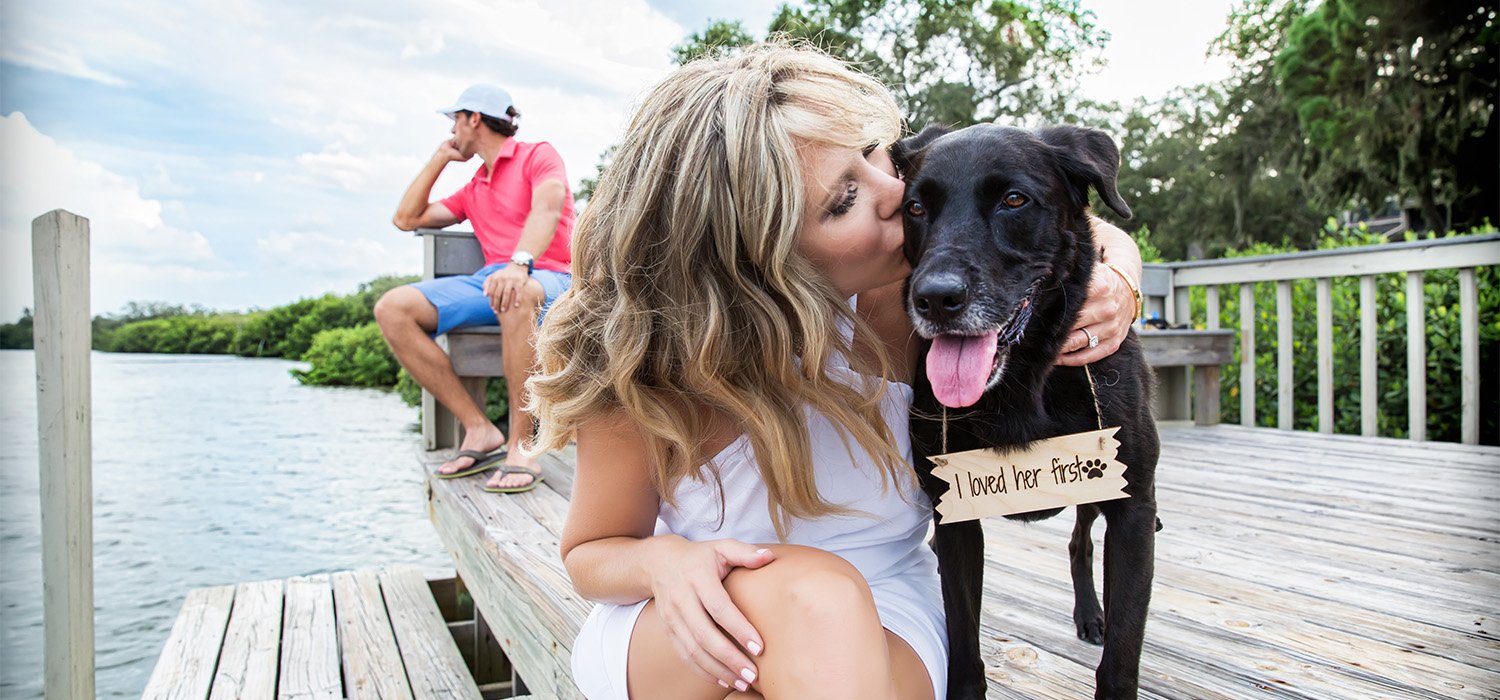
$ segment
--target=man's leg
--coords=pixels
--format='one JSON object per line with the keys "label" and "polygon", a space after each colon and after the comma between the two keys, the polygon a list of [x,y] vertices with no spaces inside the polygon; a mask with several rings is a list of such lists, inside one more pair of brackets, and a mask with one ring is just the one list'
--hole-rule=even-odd
{"label": "man's leg", "polygon": [[[466,432],[459,449],[490,453],[505,444],[505,436],[488,418],[467,392],[454,372],[449,357],[429,335],[439,325],[437,308],[415,287],[403,286],[388,291],[375,305],[374,314],[384,336],[401,365],[428,391],[460,421]],[[441,473],[453,473],[473,465],[472,457],[459,457],[439,467]]]}
{"label": "man's leg", "polygon": [[[534,432],[533,416],[524,408],[526,401],[525,384],[536,362],[535,342],[537,330],[537,314],[544,300],[544,287],[535,279],[530,279],[523,289],[518,303],[498,315],[501,328],[503,369],[508,387],[510,440],[505,464],[534,471],[538,468],[535,459],[525,456],[521,448],[532,439]],[[487,487],[508,488],[522,487],[532,482],[533,477],[526,474],[508,474],[502,477],[497,472],[487,483]]]}

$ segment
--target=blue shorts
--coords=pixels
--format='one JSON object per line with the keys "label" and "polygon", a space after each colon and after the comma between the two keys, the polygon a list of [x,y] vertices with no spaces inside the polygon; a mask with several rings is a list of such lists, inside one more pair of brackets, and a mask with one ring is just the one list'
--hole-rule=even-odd
{"label": "blue shorts", "polygon": [[[470,275],[456,275],[418,282],[411,285],[420,291],[438,311],[438,326],[432,334],[435,338],[457,328],[498,325],[498,320],[488,298],[483,294],[483,284],[490,274],[507,266],[507,261],[487,265]],[[535,269],[530,276],[543,287],[544,297],[536,320],[540,324],[551,304],[571,287],[571,274],[541,269]]]}

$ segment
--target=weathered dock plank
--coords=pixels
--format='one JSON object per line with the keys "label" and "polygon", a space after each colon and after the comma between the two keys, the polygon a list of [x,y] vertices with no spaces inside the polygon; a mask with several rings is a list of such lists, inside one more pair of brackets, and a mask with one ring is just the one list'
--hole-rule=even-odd
{"label": "weathered dock plank", "polygon": [[[193,590],[188,594],[164,648],[162,658],[164,662],[156,666],[143,694],[145,700],[196,700],[207,697],[213,680],[218,650],[224,638],[234,596],[234,585]],[[197,652],[209,647],[216,652],[210,657]]]}
{"label": "weathered dock plank", "polygon": [[285,590],[285,602],[278,696],[281,700],[340,700],[342,696],[337,636],[332,590],[327,574],[287,579]]}
{"label": "weathered dock plank", "polygon": [[369,570],[333,573],[331,579],[343,675],[344,693],[349,700],[362,700],[366,698],[409,700],[413,697],[405,669],[377,574]]}
{"label": "weathered dock plank", "polygon": [[479,700],[480,695],[456,645],[448,634],[446,625],[425,580],[415,568],[398,567],[381,572],[379,581],[390,616],[390,622],[410,684],[410,696],[418,700],[430,700],[436,698],[459,698]]}
{"label": "weathered dock plank", "polygon": [[278,580],[239,584],[235,589],[234,603],[214,677],[210,700],[270,700],[276,696],[281,629],[283,618],[283,582]]}

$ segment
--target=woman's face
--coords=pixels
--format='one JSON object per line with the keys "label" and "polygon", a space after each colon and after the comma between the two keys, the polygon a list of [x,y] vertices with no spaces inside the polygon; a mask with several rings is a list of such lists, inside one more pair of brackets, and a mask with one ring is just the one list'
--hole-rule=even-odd
{"label": "woman's face", "polygon": [[819,267],[846,297],[902,280],[911,271],[902,249],[904,237],[901,210],[904,187],[885,148],[873,148],[863,153],[859,150],[824,146],[809,146],[802,149],[806,201],[805,214],[797,244],[799,251]]}

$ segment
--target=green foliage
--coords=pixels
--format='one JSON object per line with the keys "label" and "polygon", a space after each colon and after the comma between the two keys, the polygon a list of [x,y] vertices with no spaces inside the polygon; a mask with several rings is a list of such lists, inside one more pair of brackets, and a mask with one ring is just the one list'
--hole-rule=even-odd
{"label": "green foliage", "polygon": [[33,317],[30,308],[24,308],[20,318],[16,323],[0,324],[0,350],[15,349],[33,349]]}
{"label": "green foliage", "polygon": [[[1082,9],[1078,0],[810,0],[799,7],[783,5],[768,29],[768,36],[805,40],[856,64],[892,88],[905,109],[913,130],[931,124],[962,126],[1001,118],[1017,122],[1033,122],[1039,117],[1056,120],[1067,112],[1078,72],[1095,66],[1108,34],[1095,26],[1092,13]],[[737,22],[717,20],[673,50],[679,64],[710,52],[752,43],[753,37]]]}
{"label": "green foliage", "polygon": [[1291,22],[1272,64],[1286,110],[1293,114],[1305,148],[1299,161],[1310,196],[1326,208],[1337,209],[1352,203],[1378,207],[1392,194],[1418,201],[1425,229],[1448,230],[1452,224],[1477,225],[1484,217],[1496,218],[1500,193],[1495,184],[1494,159],[1500,147],[1496,129],[1497,67],[1494,5],[1474,2],[1411,2],[1407,0],[1326,0]]}
{"label": "green foliage", "polygon": [[[1428,271],[1423,278],[1427,348],[1426,358],[1427,434],[1431,440],[1456,441],[1460,438],[1461,372],[1457,270]],[[1377,406],[1378,434],[1402,438],[1409,434],[1408,408],[1406,283],[1404,274],[1377,275]],[[1333,349],[1332,391],[1336,433],[1360,434],[1359,282],[1357,277],[1336,277],[1331,282]],[[1317,334],[1315,281],[1302,280],[1292,283],[1293,380],[1294,428],[1317,430]],[[1254,284],[1255,388],[1255,424],[1272,427],[1278,421],[1276,283]],[[1478,268],[1480,372],[1493,367],[1500,350],[1500,272],[1492,266]],[[1243,379],[1239,370],[1240,350],[1236,343],[1233,360],[1222,376],[1222,421],[1238,424]],[[1319,247],[1326,249],[1377,244],[1385,240],[1363,228],[1340,230],[1330,226]],[[1240,324],[1240,303],[1235,284],[1220,288],[1220,328],[1238,329]],[[1500,436],[1500,412],[1481,409],[1481,434],[1490,443]],[[1290,247],[1258,244],[1226,254],[1232,257],[1294,252]],[[1193,319],[1206,318],[1206,293],[1202,287],[1192,291]],[[1490,374],[1480,384],[1491,387],[1497,378]],[[1481,408],[1495,404],[1481,399]]]}
{"label": "green foliage", "polygon": [[240,321],[236,316],[177,315],[136,321],[123,325],[112,331],[107,350],[116,352],[139,353],[205,354],[228,354],[232,349]]}
{"label": "green foliage", "polygon": [[373,301],[367,303],[362,292],[355,295],[341,297],[329,294],[313,299],[305,299],[251,315],[246,321],[242,336],[236,342],[234,353],[255,357],[282,357],[300,360],[311,345],[314,336],[323,329],[355,327],[373,321]]}
{"label": "green foliage", "polygon": [[713,20],[706,28],[689,36],[683,43],[673,48],[674,61],[679,65],[685,64],[702,56],[712,54],[724,49],[744,46],[754,42],[754,37],[749,34],[739,20]]}
{"label": "green foliage", "polygon": [[372,321],[359,326],[327,329],[317,332],[302,359],[310,364],[309,370],[292,369],[291,374],[304,384],[373,387],[390,387],[396,383],[399,366],[392,355],[377,324]]}

